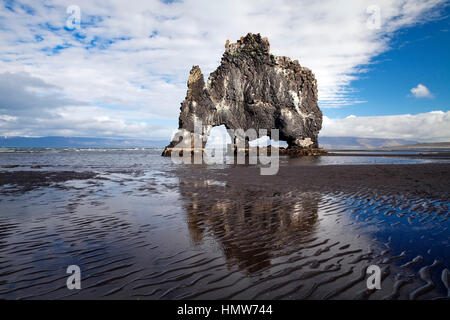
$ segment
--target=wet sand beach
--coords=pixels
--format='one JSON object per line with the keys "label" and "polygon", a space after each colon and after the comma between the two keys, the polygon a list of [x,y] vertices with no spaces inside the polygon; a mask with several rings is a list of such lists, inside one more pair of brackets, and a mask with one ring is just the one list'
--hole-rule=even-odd
{"label": "wet sand beach", "polygon": [[[176,166],[158,156],[142,152],[142,159],[125,154],[90,156],[94,160],[56,167],[41,162],[42,168],[32,169],[24,161],[19,168],[4,169],[0,174],[0,298],[7,299],[272,299],[436,299],[449,297],[449,271],[450,264],[449,219],[450,163],[363,165],[295,165],[283,163],[276,176],[261,176],[256,166],[219,167],[198,165]],[[82,273],[82,289],[77,292],[66,288],[66,267],[74,264],[79,265]],[[374,264],[380,266],[382,273],[381,290],[366,290],[366,267]],[[113,168],[98,162],[110,156],[118,159]]]}

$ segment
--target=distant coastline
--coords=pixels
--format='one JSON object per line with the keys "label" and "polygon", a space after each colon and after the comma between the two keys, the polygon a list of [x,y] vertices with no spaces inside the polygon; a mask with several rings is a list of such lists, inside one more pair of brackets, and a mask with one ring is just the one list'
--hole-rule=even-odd
{"label": "distant coastline", "polygon": [[[412,144],[397,146],[393,149],[400,150],[409,150],[428,149],[426,150],[433,149],[450,149],[450,142],[438,142],[434,143],[422,143]],[[388,149],[390,148],[385,148]]]}
{"label": "distant coastline", "polygon": [[[114,148],[123,149],[146,148],[163,148],[168,143],[169,139],[150,139],[124,138],[109,138],[75,137],[48,136],[50,137],[0,137],[0,148],[78,148],[83,149]],[[319,146],[327,150],[412,150],[426,149],[428,150],[437,149],[450,149],[450,142],[421,143],[414,141],[399,139],[366,138],[356,137],[326,137],[319,137]]]}
{"label": "distant coastline", "polygon": [[128,148],[161,148],[165,146],[168,140],[149,140],[129,138],[102,138],[80,137],[67,137],[54,136],[50,137],[0,137],[0,148],[81,148],[85,149],[94,148],[121,148],[119,149]]}

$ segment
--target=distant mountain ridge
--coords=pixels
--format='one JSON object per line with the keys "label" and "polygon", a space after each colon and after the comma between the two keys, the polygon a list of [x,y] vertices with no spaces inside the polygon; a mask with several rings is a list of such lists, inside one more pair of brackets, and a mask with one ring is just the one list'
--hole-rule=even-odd
{"label": "distant mountain ridge", "polygon": [[65,137],[55,136],[53,137],[0,137],[0,147],[5,148],[161,148],[165,146],[168,140],[149,140],[137,139],[115,138],[96,138],[74,137]]}
{"label": "distant mountain ridge", "polygon": [[394,148],[401,150],[414,149],[450,149],[450,142],[437,142],[433,143],[421,143],[405,145],[399,146]]}
{"label": "distant mountain ridge", "polygon": [[[151,140],[128,138],[96,138],[51,136],[53,137],[0,137],[0,148],[164,148],[170,140]],[[319,147],[329,150],[357,150],[380,149],[444,148],[450,148],[450,142],[428,143],[419,143],[415,141],[400,139],[364,138],[354,137],[319,137]]]}
{"label": "distant mountain ridge", "polygon": [[345,150],[375,149],[390,148],[402,146],[407,145],[417,144],[419,142],[415,141],[402,139],[394,139],[372,138],[348,137],[323,137],[319,136],[319,146],[322,148],[330,150],[330,149]]}

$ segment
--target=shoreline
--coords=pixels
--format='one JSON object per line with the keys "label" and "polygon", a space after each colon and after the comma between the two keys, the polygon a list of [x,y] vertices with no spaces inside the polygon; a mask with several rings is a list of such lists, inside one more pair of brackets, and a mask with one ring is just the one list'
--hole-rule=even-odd
{"label": "shoreline", "polygon": [[[438,198],[447,201],[450,197],[450,163],[420,163],[416,164],[350,164],[310,165],[306,164],[301,166],[289,165],[281,165],[277,174],[272,176],[261,176],[259,166],[233,165],[223,168],[206,167],[202,165],[183,165],[172,170],[178,176],[185,178],[219,180],[224,180],[230,187],[239,188],[250,185],[267,190],[275,189],[280,192],[289,192],[293,190],[327,192],[334,192],[339,191],[352,192],[363,189],[368,189],[385,194],[404,194],[416,197]],[[77,171],[70,170],[64,171],[57,171],[45,170],[0,170],[0,187],[14,185],[20,187],[16,191],[24,192],[41,187],[50,187],[54,184],[72,180],[99,179],[98,174],[89,170]]]}
{"label": "shoreline", "polygon": [[196,179],[207,178],[214,180],[224,180],[232,189],[250,185],[267,190],[276,189],[276,191],[288,193],[295,189],[301,191],[336,192],[336,191],[353,192],[363,189],[370,189],[377,193],[388,194],[404,194],[409,196],[441,199],[447,201],[450,196],[450,163],[425,163],[423,164],[396,164],[330,165],[317,166],[313,165],[295,166],[280,166],[278,173],[272,176],[260,176],[258,167],[247,167],[237,166],[230,168],[203,170],[196,168],[192,170],[177,169],[180,176],[189,177]]}
{"label": "shoreline", "polygon": [[[350,153],[346,153],[346,151],[340,151],[329,152],[322,155],[327,156],[347,156],[352,157],[350,156],[369,157],[404,157],[422,159],[439,158],[446,159],[450,159],[450,152],[427,151],[419,152],[418,154],[386,153],[382,153],[385,151],[381,151],[375,150],[373,151],[367,150],[361,150],[360,153]],[[356,152],[352,150],[351,152]],[[339,154],[338,152],[343,152]],[[368,153],[372,152],[374,153]],[[408,151],[403,151],[406,152]]]}

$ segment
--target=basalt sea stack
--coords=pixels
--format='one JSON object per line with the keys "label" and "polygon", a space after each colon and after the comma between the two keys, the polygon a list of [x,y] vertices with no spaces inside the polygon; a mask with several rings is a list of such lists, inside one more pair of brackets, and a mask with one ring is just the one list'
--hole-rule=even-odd
{"label": "basalt sea stack", "polygon": [[258,34],[249,34],[231,45],[227,39],[220,66],[212,73],[206,83],[199,67],[195,65],[189,73],[187,96],[181,105],[181,112],[179,118],[179,133],[177,141],[172,141],[164,150],[163,155],[170,155],[170,152],[183,136],[193,135],[195,122],[201,121],[201,136],[204,145],[212,127],[222,125],[229,129],[266,129],[270,135],[270,129],[279,129],[279,139],[288,142],[288,150],[306,151],[318,148],[318,136],[322,123],[322,113],[318,106],[317,82],[311,70],[301,66],[297,60],[292,61],[287,57],[276,56],[270,53],[270,46],[267,38],[263,38]]}

